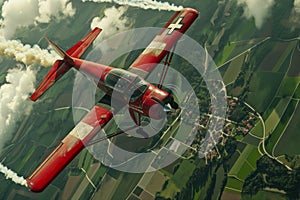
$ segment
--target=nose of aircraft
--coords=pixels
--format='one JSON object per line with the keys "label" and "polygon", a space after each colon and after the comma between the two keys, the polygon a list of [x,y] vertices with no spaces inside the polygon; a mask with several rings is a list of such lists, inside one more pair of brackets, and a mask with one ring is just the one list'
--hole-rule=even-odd
{"label": "nose of aircraft", "polygon": [[152,98],[155,102],[156,103],[152,105],[149,110],[149,117],[151,117],[155,119],[161,119],[165,117],[166,115],[166,113],[171,112],[179,108],[178,104],[175,102],[173,97],[170,97],[163,101],[161,101],[155,98]]}
{"label": "nose of aircraft", "polygon": [[172,108],[173,107],[169,104],[171,103],[168,103],[164,105],[164,111],[166,112],[170,112]]}
{"label": "nose of aircraft", "polygon": [[157,102],[151,106],[149,110],[149,117],[157,120],[161,119],[165,117],[166,113],[163,106],[159,103]]}

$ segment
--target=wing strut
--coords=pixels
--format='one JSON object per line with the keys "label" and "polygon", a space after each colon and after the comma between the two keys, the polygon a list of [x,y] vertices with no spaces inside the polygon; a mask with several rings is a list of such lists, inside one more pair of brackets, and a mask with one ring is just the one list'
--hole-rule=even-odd
{"label": "wing strut", "polygon": [[135,126],[129,128],[125,130],[121,130],[117,132],[104,137],[99,138],[89,142],[86,146],[90,146],[103,141],[111,138],[126,132],[136,128],[140,126],[135,125]]}
{"label": "wing strut", "polygon": [[168,70],[171,64],[172,59],[174,54],[174,49],[175,51],[176,45],[177,44],[176,42],[172,49],[171,53],[171,55],[169,51],[167,54],[164,62],[164,68],[163,66],[162,74],[159,81],[158,88],[160,88],[161,90],[164,81],[168,72]]}

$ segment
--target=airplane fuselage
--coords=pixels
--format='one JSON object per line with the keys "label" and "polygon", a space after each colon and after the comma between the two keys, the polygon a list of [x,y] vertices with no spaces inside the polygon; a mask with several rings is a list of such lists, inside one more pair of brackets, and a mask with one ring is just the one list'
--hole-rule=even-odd
{"label": "airplane fuselage", "polygon": [[130,109],[142,115],[156,119],[159,119],[164,116],[165,111],[163,109],[164,105],[174,102],[174,98],[169,92],[165,91],[150,83],[141,78],[137,75],[125,70],[104,65],[80,59],[74,58],[74,67],[79,71],[92,79],[100,89],[113,98],[118,101],[124,104],[128,104],[129,108]]}

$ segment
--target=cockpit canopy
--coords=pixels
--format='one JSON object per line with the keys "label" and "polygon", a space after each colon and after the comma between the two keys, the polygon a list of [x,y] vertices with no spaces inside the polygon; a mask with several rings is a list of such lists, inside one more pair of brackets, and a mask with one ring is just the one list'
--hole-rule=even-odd
{"label": "cockpit canopy", "polygon": [[129,98],[130,102],[134,102],[136,100],[144,94],[148,87],[148,85],[146,81],[141,78],[137,75],[122,69],[113,69],[108,72],[108,73],[105,78],[105,84],[113,90],[118,91],[116,92],[124,94],[124,97]]}

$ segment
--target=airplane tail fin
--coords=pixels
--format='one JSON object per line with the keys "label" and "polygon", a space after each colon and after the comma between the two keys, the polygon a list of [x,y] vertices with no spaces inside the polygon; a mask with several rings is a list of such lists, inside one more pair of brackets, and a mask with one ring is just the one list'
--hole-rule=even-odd
{"label": "airplane tail fin", "polygon": [[66,52],[52,41],[49,38],[45,37],[45,38],[47,41],[56,52],[63,60],[64,61],[65,61],[70,64],[71,64],[75,63],[73,62],[73,58]]}
{"label": "airplane tail fin", "polygon": [[74,45],[69,49],[66,52],[53,42],[47,38],[46,39],[49,43],[54,49],[62,58],[62,60],[56,60],[50,70],[35,91],[31,96],[30,98],[32,101],[36,101],[39,98],[58,80],[73,66],[74,62],[74,58],[80,58],[87,49],[98,35],[101,31],[103,29],[97,28],[95,28],[89,33],[81,40]]}

